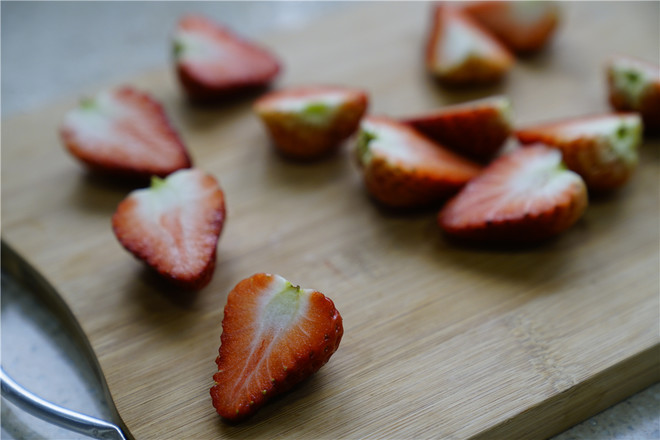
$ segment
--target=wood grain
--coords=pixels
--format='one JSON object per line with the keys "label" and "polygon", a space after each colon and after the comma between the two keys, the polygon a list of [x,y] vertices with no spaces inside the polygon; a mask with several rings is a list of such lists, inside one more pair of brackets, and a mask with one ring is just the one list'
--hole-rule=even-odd
{"label": "wood grain", "polygon": [[[216,108],[193,108],[185,102],[169,68],[126,81],[152,93],[163,102],[190,149],[196,165],[218,176],[227,196],[228,220],[219,244],[216,273],[212,283],[198,294],[183,294],[165,286],[117,244],[110,227],[110,216],[131,188],[91,177],[61,148],[56,128],[78,96],[2,123],[2,238],[52,283],[78,319],[93,348],[122,419],[136,438],[521,438],[548,437],[660,379],[659,294],[659,141],[645,140],[640,167],[630,184],[611,196],[592,201],[584,218],[561,238],[531,249],[488,250],[457,247],[445,241],[437,228],[434,211],[397,215],[380,210],[367,196],[347,146],[338,155],[309,166],[287,162],[274,153],[247,99]],[[285,60],[286,72],[279,84],[335,83],[367,88],[372,97],[371,112],[399,116],[498,92],[512,97],[517,124],[607,111],[602,64],[611,53],[624,52],[658,63],[658,3],[562,2],[563,24],[552,46],[540,56],[518,62],[505,83],[484,90],[444,91],[426,76],[420,59],[430,5],[412,2],[364,4],[300,30],[263,39]],[[239,280],[261,271],[281,274],[295,283],[322,291],[334,300],[344,319],[345,335],[337,354],[314,377],[243,424],[229,427],[214,413],[209,396],[226,295]]]}

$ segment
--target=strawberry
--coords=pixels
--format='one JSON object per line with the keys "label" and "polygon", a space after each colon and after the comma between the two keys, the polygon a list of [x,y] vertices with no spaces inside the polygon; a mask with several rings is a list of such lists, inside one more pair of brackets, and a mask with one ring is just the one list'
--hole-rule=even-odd
{"label": "strawberry", "polygon": [[84,99],[79,106],[67,114],[60,130],[61,139],[70,153],[94,171],[112,175],[138,179],[147,179],[153,175],[163,177],[179,169],[191,167],[191,161],[184,145],[170,123],[161,105],[148,95],[128,87],[122,87],[117,89],[103,92],[91,99]]}
{"label": "strawberry", "polygon": [[210,391],[214,407],[221,416],[230,421],[238,421],[253,414],[270,399],[287,391],[320,369],[337,349],[343,334],[342,319],[333,302],[320,292],[295,286],[280,276],[260,273],[239,282],[229,294],[225,306],[219,355],[216,360],[218,371],[213,377],[215,384]]}
{"label": "strawberry", "polygon": [[519,54],[526,54],[538,51],[544,47],[554,34],[559,22],[559,8],[556,2],[531,0],[523,1],[487,1],[469,2],[463,7],[464,11],[494,35],[511,50]]}
{"label": "strawberry", "polygon": [[638,154],[637,150],[641,140],[642,125],[639,115],[635,113],[621,113],[560,120],[555,122],[534,125],[515,131],[520,143],[527,144],[540,142],[561,150],[564,161],[569,168],[582,176],[590,190],[597,192],[613,190],[626,183],[633,173],[638,161]]}
{"label": "strawberry", "polygon": [[265,49],[236,35],[228,29],[200,16],[186,16],[179,21],[174,37],[174,52],[178,77],[185,91],[193,102],[212,102],[226,97],[266,86],[279,74],[280,66],[278,59]]}
{"label": "strawberry", "polygon": [[469,241],[497,243],[523,243],[528,244],[541,241],[556,235],[569,228],[581,217],[587,206],[587,193],[585,185],[579,175],[563,167],[560,151],[541,145],[520,149],[496,159],[477,177],[468,183],[440,212],[438,218],[439,225],[449,236]]}
{"label": "strawberry", "polygon": [[375,199],[384,205],[395,208],[409,208],[430,205],[440,201],[454,194],[467,182],[481,172],[481,166],[461,157],[423,136],[409,126],[388,118],[370,116],[362,120],[356,151],[359,163],[363,171],[366,188]]}
{"label": "strawberry", "polygon": [[428,37],[426,52],[426,62],[427,70],[441,81],[449,84],[464,85],[491,83],[501,79],[511,67],[514,61],[513,57],[506,48],[463,12],[459,9],[447,4],[438,4],[434,10],[432,27]]}
{"label": "strawberry", "polygon": [[275,146],[279,152],[288,157],[301,160],[316,159],[336,150],[340,144],[356,130],[367,108],[368,102],[367,94],[362,90],[333,86],[312,86],[286,89],[268,94],[257,101],[254,106],[255,112],[259,115],[269,132]]}
{"label": "strawberry", "polygon": [[448,147],[457,152],[480,162],[488,162],[500,149],[512,132],[511,117],[511,104],[508,98],[502,96],[478,100],[441,108],[431,112],[407,118],[403,122],[413,127],[435,141]]}
{"label": "strawberry", "polygon": [[608,62],[606,68],[609,92],[609,99],[612,107],[618,111],[635,111],[640,113],[643,120],[645,133],[660,133],[660,67],[639,59],[625,56],[614,56]]}
{"label": "strawberry", "polygon": [[112,218],[113,231],[121,244],[136,257],[154,269],[161,275],[175,284],[188,289],[200,289],[210,282],[215,268],[216,250],[217,244],[226,216],[224,195],[215,178],[197,169],[176,171],[165,179],[154,177],[150,188],[136,190],[132,192],[121,202]]}

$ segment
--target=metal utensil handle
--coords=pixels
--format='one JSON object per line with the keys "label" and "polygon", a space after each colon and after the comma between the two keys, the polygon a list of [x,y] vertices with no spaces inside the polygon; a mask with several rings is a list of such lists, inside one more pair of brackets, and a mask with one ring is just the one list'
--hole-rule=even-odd
{"label": "metal utensil handle", "polygon": [[96,439],[119,440],[127,440],[119,427],[111,423],[57,406],[33,394],[24,388],[7,375],[0,365],[0,375],[2,396],[31,414],[41,419],[64,428]]}

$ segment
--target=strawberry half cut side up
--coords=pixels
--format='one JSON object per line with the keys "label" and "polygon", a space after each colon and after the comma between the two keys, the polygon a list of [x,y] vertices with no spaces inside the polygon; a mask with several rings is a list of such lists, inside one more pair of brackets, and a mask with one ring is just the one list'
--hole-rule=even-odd
{"label": "strawberry half cut side up", "polygon": [[292,88],[271,93],[259,99],[254,105],[254,109],[264,123],[277,150],[287,157],[300,160],[310,160],[322,157],[336,150],[342,142],[355,132],[366,111],[368,103],[368,95],[362,90],[336,86],[309,86]]}
{"label": "strawberry half cut side up", "polygon": [[608,62],[606,68],[610,104],[616,111],[634,111],[640,113],[643,121],[645,134],[660,134],[660,66],[656,65],[631,57],[620,55],[611,58]]}
{"label": "strawberry half cut side up", "polygon": [[105,91],[90,99],[83,100],[79,106],[66,115],[60,130],[61,139],[70,153],[94,172],[125,178],[147,181],[153,175],[163,177],[179,169],[191,167],[191,162],[186,148],[171,125],[161,105],[148,95],[129,87],[123,87],[113,90]]}
{"label": "strawberry half cut side up", "polygon": [[221,344],[216,362],[219,370],[213,376],[215,384],[210,391],[214,407],[221,416],[229,421],[239,421],[253,414],[270,399],[287,391],[320,369],[338,348],[343,334],[342,318],[331,300],[318,291],[296,287],[280,276],[261,273],[252,276],[238,283],[228,296],[222,326]]}
{"label": "strawberry half cut side up", "polygon": [[386,206],[393,208],[414,208],[432,205],[445,199],[454,194],[471,179],[480,173],[482,167],[433,142],[408,126],[389,118],[369,116],[362,120],[356,151],[358,162],[362,170],[366,188],[375,200]]}
{"label": "strawberry half cut side up", "polygon": [[133,191],[121,202],[112,218],[113,231],[121,244],[137,258],[143,261],[166,279],[185,289],[200,289],[210,282],[215,268],[217,243],[226,217],[224,195],[215,178],[197,169],[176,171],[165,179],[153,178],[151,187]]}
{"label": "strawberry half cut side up", "polygon": [[281,68],[278,59],[266,49],[235,34],[228,29],[213,22],[202,16],[186,16],[179,21],[173,40],[177,75],[183,88],[191,100],[197,102],[216,102],[224,98],[265,87],[277,76]]}
{"label": "strawberry half cut side up", "polygon": [[426,113],[406,118],[403,122],[413,127],[428,137],[458,153],[482,163],[489,162],[501,148],[507,139],[512,133],[511,112],[511,102],[507,97],[501,96],[492,97],[445,107]]}
{"label": "strawberry half cut side up", "polygon": [[638,162],[638,148],[641,142],[642,132],[642,123],[638,113],[618,113],[568,119],[526,127],[515,132],[520,142],[524,144],[543,143],[561,150],[564,161],[569,168],[582,176],[590,191],[599,192],[611,191],[625,184],[633,174]]}
{"label": "strawberry half cut side up", "polygon": [[514,58],[509,51],[490,34],[458,8],[447,4],[440,4],[435,7],[432,26],[428,37],[426,49],[426,67],[429,72],[442,82],[453,85],[469,85],[493,83],[501,79],[510,69],[514,62]]}
{"label": "strawberry half cut side up", "polygon": [[580,176],[564,167],[561,161],[561,154],[558,150],[539,145],[517,150],[496,160],[484,170],[482,174],[467,184],[460,193],[450,200],[440,212],[438,218],[439,225],[448,236],[471,242],[490,244],[533,244],[550,238],[568,229],[582,216],[588,204],[586,187]]}
{"label": "strawberry half cut side up", "polygon": [[467,2],[463,10],[485,28],[492,33],[511,50],[518,54],[528,54],[539,51],[548,43],[555,32],[560,20],[559,7],[556,2],[535,0],[524,0],[520,1],[489,1]]}

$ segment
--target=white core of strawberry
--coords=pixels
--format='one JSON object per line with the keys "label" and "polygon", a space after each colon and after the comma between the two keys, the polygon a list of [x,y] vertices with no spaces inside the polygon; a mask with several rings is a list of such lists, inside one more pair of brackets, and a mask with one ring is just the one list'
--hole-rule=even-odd
{"label": "white core of strawberry", "polygon": [[303,111],[311,105],[320,104],[329,107],[335,107],[344,103],[348,98],[347,94],[340,92],[335,91],[331,92],[328,92],[296,97],[288,97],[275,100],[271,103],[271,108],[285,112],[299,112]]}
{"label": "white core of strawberry", "polygon": [[[273,275],[273,280],[267,293],[263,294],[260,299],[259,307],[260,311],[259,329],[258,334],[261,335],[272,334],[272,340],[276,341],[278,337],[285,334],[297,320],[306,315],[309,307],[309,297],[313,291],[312,289],[303,289],[294,285],[279,275]],[[256,337],[255,341],[261,340],[261,337]]]}
{"label": "white core of strawberry", "polygon": [[562,136],[569,138],[593,137],[599,139],[601,143],[601,148],[599,148],[600,158],[603,163],[616,162],[622,159],[629,163],[635,163],[638,157],[637,150],[641,140],[642,125],[641,118],[636,114],[629,114],[624,116],[620,115],[614,115],[602,118],[597,118],[590,121],[580,121],[573,125],[568,125],[562,132]]}
{"label": "white core of strawberry", "polygon": [[347,93],[339,91],[329,91],[302,96],[278,98],[265,105],[263,110],[267,112],[272,111],[286,113],[294,113],[299,118],[310,124],[317,125],[322,125],[327,124],[329,120],[338,110],[343,105],[351,98]]}
{"label": "white core of strawberry", "polygon": [[109,92],[100,92],[93,100],[89,100],[68,113],[65,118],[64,125],[68,127],[74,128],[78,136],[87,143],[96,144],[100,141],[117,138],[118,134],[114,128],[114,121],[126,117],[131,117],[133,111],[120,102]]}
{"label": "white core of strawberry", "polygon": [[549,189],[549,192],[554,193],[552,186],[561,182],[555,178],[564,175],[564,171],[561,167],[562,159],[561,151],[554,149],[549,149],[544,155],[530,155],[525,162],[520,162],[518,173],[513,175],[510,181],[510,189],[517,195],[523,194],[530,190],[539,190]]}
{"label": "white core of strawberry", "polygon": [[[151,187],[134,191],[128,196],[136,201],[136,211],[141,221],[152,229],[163,232],[158,236],[166,242],[167,247],[178,264],[173,268],[173,272],[187,273],[196,269],[190,264],[196,264],[197,260],[188,255],[188,250],[198,248],[197,240],[204,240],[205,236],[200,236],[198,227],[200,215],[199,207],[214,191],[213,187],[205,186],[200,183],[204,177],[203,171],[193,169],[184,169],[172,173],[165,179],[155,178]],[[174,224],[176,228],[178,237],[170,233]]]}
{"label": "white core of strawberry", "polygon": [[406,163],[413,163],[422,159],[416,154],[416,150],[410,148],[406,148],[410,141],[406,133],[392,126],[365,119],[361,123],[361,127],[359,139],[358,152],[360,160],[363,165],[367,165],[375,155],[383,156],[392,161],[396,161]]}
{"label": "white core of strawberry", "polygon": [[190,32],[183,30],[179,30],[174,38],[175,49],[177,57],[187,60],[192,61],[198,60],[203,61],[210,59],[216,59],[221,60],[230,58],[230,54],[222,50],[219,44],[208,37],[195,32]]}
{"label": "white core of strawberry", "polygon": [[[559,150],[547,148],[541,153],[524,150],[520,152],[517,171],[509,176],[506,185],[508,190],[504,191],[505,197],[500,198],[488,214],[488,218],[496,218],[502,209],[510,206],[512,201],[525,201],[524,212],[532,213],[535,205],[541,200],[554,201],[558,195],[563,194],[576,184],[583,185],[581,177],[574,172],[566,169],[562,163],[562,156]],[[493,187],[497,186],[495,181]],[[497,178],[497,174],[492,174]]]}
{"label": "white core of strawberry", "polygon": [[622,59],[610,66],[610,72],[613,78],[613,86],[616,91],[624,94],[633,108],[637,108],[641,103],[641,99],[644,94],[646,89],[651,86],[652,82],[657,79],[657,72],[655,79],[652,73],[647,71],[644,66],[640,66],[635,60]]}
{"label": "white core of strawberry", "polygon": [[510,99],[504,96],[500,96],[492,99],[494,106],[499,110],[499,114],[503,121],[507,123],[509,126],[513,126],[513,112],[512,105]]}
{"label": "white core of strawberry", "polygon": [[[258,317],[254,333],[253,344],[247,357],[248,361],[245,364],[241,376],[248,375],[244,383],[249,383],[253,374],[261,369],[261,363],[268,360],[272,350],[280,339],[286,336],[294,325],[308,313],[310,296],[313,290],[309,289],[303,289],[294,285],[279,275],[273,275],[273,279],[267,291],[261,294],[257,305]],[[250,372],[245,371],[251,363],[249,360],[258,353],[260,357],[258,365]],[[268,343],[264,347],[264,342]]]}
{"label": "white core of strawberry", "polygon": [[482,34],[476,29],[470,26],[461,20],[445,20],[446,25],[442,39],[442,44],[436,45],[436,60],[443,60],[442,65],[435,66],[441,73],[445,71],[453,69],[464,63],[471,58],[489,58],[494,51],[499,51],[499,48],[486,36]]}

